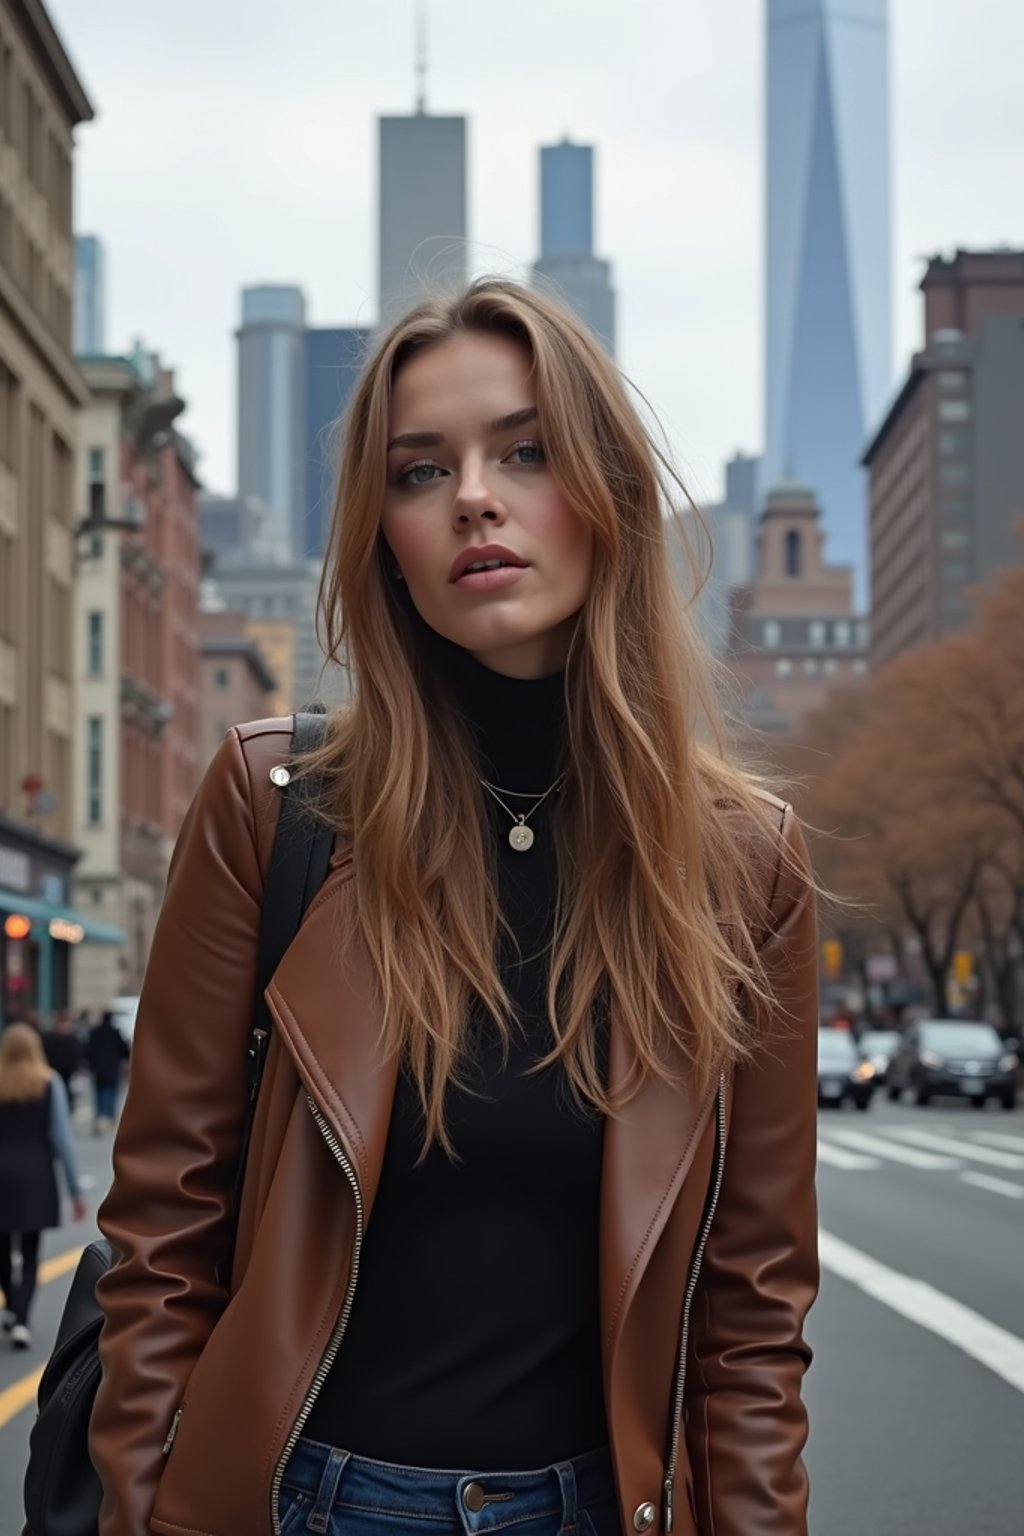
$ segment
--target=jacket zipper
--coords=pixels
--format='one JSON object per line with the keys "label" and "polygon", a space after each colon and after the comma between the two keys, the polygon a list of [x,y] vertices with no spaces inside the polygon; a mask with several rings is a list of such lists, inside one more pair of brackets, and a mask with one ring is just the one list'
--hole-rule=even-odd
{"label": "jacket zipper", "polygon": [[169,1455],[173,1445],[183,1413],[183,1407],[179,1407],[175,1412],[172,1419],[169,1430],[162,1449],[165,1456]]}
{"label": "jacket zipper", "polygon": [[276,1468],[272,1486],[272,1529],[275,1536],[280,1536],[281,1529],[278,1514],[279,1494],[286,1464],[307,1420],[339,1350],[351,1313],[358,1273],[364,1226],[364,1209],[361,1191],[352,1163],[313,1098],[307,1094],[307,1101],[319,1130],[345,1173],[354,1194],[356,1210],[356,1231],[347,1292],[339,1318]]}
{"label": "jacket zipper", "polygon": [[716,1096],[716,1135],[715,1160],[711,1184],[711,1196],[702,1226],[689,1277],[684,1303],[674,1397],[670,1454],[663,1487],[663,1528],[666,1533],[672,1533],[674,1520],[674,1493],[684,1405],[687,1349],[689,1340],[691,1307],[720,1193],[724,1172],[725,1142],[725,1107],[726,1077],[722,1070]]}

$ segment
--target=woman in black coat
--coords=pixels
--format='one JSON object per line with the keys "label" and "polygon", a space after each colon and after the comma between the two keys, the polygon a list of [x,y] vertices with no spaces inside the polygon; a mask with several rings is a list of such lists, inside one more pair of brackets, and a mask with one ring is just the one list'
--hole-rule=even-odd
{"label": "woman in black coat", "polygon": [[116,1097],[123,1064],[131,1054],[128,1043],[114,1021],[114,1014],[108,1010],[91,1032],[87,1046],[87,1061],[93,1077],[95,1092],[95,1113],[94,1134],[112,1128],[116,1110]]}
{"label": "woman in black coat", "polygon": [[[67,1095],[61,1078],[48,1066],[38,1033],[30,1025],[19,1023],[10,1025],[0,1037],[0,1282],[7,1308],[4,1326],[15,1348],[28,1348],[31,1342],[27,1321],[36,1286],[41,1231],[60,1226],[60,1205],[54,1163],[60,1159],[71,1198],[76,1222],[86,1215],[73,1149]],[[13,1282],[13,1252],[20,1251],[21,1271],[17,1285]]]}

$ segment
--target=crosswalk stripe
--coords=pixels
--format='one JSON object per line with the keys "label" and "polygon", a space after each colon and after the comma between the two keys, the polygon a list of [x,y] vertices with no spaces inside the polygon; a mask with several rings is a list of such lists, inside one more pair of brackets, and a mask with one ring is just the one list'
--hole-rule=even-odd
{"label": "crosswalk stripe", "polygon": [[954,1156],[1016,1171],[1024,1170],[1024,1155],[1014,1154],[967,1142],[959,1138],[938,1135],[933,1132],[911,1128],[894,1128],[890,1133],[924,1147],[951,1154]]}
{"label": "crosswalk stripe", "polygon": [[882,1165],[877,1158],[860,1153],[843,1150],[819,1139],[817,1148],[819,1161],[846,1170],[859,1170],[876,1169]]}
{"label": "crosswalk stripe", "polygon": [[974,1171],[961,1172],[959,1177],[962,1181],[1001,1195],[1017,1199],[1024,1199],[1024,1186],[1015,1185],[1006,1180]]}
{"label": "crosswalk stripe", "polygon": [[1024,1137],[1020,1137],[1001,1133],[979,1131],[974,1133],[975,1138],[989,1144],[1013,1151],[1024,1153]]}
{"label": "crosswalk stripe", "polygon": [[819,1252],[823,1266],[914,1323],[936,1334],[985,1366],[1024,1394],[1024,1340],[1010,1333],[927,1283],[892,1269],[826,1231],[819,1232]]}
{"label": "crosswalk stripe", "polygon": [[830,1132],[832,1138],[858,1150],[913,1167],[931,1170],[956,1168],[956,1159],[902,1146],[865,1132],[849,1131],[836,1129]]}

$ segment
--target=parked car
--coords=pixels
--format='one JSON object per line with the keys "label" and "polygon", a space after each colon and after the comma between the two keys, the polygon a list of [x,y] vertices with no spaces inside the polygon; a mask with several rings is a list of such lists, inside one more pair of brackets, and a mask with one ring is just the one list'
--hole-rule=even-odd
{"label": "parked car", "polygon": [[927,1105],[934,1096],[968,1098],[977,1108],[983,1108],[988,1097],[997,1096],[1005,1109],[1012,1110],[1016,1102],[1016,1083],[1019,1064],[1018,1058],[991,1024],[973,1021],[930,1019],[917,1022],[909,1028],[890,1064],[887,1094],[895,1102],[908,1089],[912,1091],[918,1104]]}
{"label": "parked car", "polygon": [[878,1087],[886,1083],[891,1060],[899,1046],[902,1037],[898,1030],[865,1030],[860,1035],[858,1043],[862,1055],[871,1062],[875,1070],[875,1080]]}
{"label": "parked car", "polygon": [[818,1106],[833,1105],[840,1108],[850,1099],[860,1111],[868,1111],[875,1088],[875,1070],[871,1062],[863,1057],[852,1034],[845,1029],[819,1028],[818,1075]]}

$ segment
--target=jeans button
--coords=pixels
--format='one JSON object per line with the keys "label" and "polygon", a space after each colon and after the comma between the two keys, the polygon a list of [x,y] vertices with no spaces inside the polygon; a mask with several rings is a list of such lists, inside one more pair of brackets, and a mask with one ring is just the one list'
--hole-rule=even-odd
{"label": "jeans button", "polygon": [[633,1515],[633,1526],[636,1531],[642,1533],[650,1530],[656,1520],[656,1506],[651,1502],[644,1502],[638,1506]]}
{"label": "jeans button", "polygon": [[463,1503],[470,1512],[478,1512],[483,1509],[486,1499],[484,1491],[478,1483],[470,1482],[465,1488],[463,1494]]}

